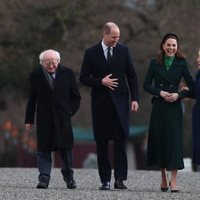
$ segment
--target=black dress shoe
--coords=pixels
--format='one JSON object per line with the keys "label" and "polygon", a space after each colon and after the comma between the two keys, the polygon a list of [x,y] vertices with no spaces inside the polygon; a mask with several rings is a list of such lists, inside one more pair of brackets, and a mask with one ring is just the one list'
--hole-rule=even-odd
{"label": "black dress shoe", "polygon": [[170,191],[173,193],[178,193],[180,191],[178,189],[174,189]]}
{"label": "black dress shoe", "polygon": [[102,183],[102,184],[99,188],[99,190],[110,190],[110,182],[106,182]]}
{"label": "black dress shoe", "polygon": [[66,182],[68,190],[69,189],[76,189],[76,184],[74,180],[72,179]]}
{"label": "black dress shoe", "polygon": [[46,182],[39,182],[37,186],[38,189],[47,189],[48,187],[48,183]]}
{"label": "black dress shoe", "polygon": [[122,180],[116,180],[114,184],[114,188],[117,189],[127,189],[127,188],[124,184]]}
{"label": "black dress shoe", "polygon": [[161,191],[163,192],[167,192],[169,188],[170,187],[161,187]]}

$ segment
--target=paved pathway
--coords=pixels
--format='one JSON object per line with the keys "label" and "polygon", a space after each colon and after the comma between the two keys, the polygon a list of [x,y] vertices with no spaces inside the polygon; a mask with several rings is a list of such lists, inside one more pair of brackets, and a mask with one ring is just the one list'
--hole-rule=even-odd
{"label": "paved pathway", "polygon": [[36,189],[38,172],[36,168],[0,168],[0,200],[162,200],[172,200],[170,199],[182,200],[191,199],[196,200],[200,199],[200,172],[179,172],[178,179],[180,193],[175,194],[170,192],[162,193],[159,188],[160,180],[160,173],[156,171],[129,171],[128,176],[128,180],[125,182],[129,189],[122,191],[113,189],[113,180],[112,183],[112,191],[98,191],[99,183],[98,172],[94,169],[75,169],[75,177],[77,184],[77,190],[71,190],[67,189],[62,177],[59,169],[53,167],[51,181],[48,190],[42,190]]}

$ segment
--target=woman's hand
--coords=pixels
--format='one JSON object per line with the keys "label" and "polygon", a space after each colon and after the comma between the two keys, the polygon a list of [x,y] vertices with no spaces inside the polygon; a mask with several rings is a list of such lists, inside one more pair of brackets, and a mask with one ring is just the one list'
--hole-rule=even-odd
{"label": "woman's hand", "polygon": [[171,94],[169,92],[161,91],[160,94],[160,96],[164,98],[164,99],[169,95]]}
{"label": "woman's hand", "polygon": [[171,102],[175,102],[179,97],[178,93],[171,93],[163,91],[161,91],[160,94],[160,96],[164,98],[166,100],[164,101]]}
{"label": "woman's hand", "polygon": [[169,102],[173,102],[177,101],[178,97],[179,99],[179,94],[177,93],[170,93],[165,99],[165,101]]}

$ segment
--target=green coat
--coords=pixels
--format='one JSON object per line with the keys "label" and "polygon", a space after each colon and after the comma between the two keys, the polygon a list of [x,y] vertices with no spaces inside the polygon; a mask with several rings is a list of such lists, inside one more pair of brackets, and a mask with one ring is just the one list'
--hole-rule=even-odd
{"label": "green coat", "polygon": [[[187,63],[185,59],[175,58],[169,70],[167,71],[165,66],[159,65],[155,59],[151,60],[149,68],[145,78],[144,84],[143,86],[145,91],[153,95],[152,102],[152,108],[150,120],[148,140],[147,155],[147,159],[148,165],[157,165],[161,168],[167,168],[168,170],[177,169],[184,169],[183,159],[182,140],[183,119],[183,115],[181,99],[185,98],[191,91],[193,86],[193,80],[188,70]],[[179,94],[179,99],[175,102],[171,103],[164,100],[160,95],[161,90],[169,92],[174,92]],[[179,85],[183,77],[189,89],[188,91],[179,91]]]}

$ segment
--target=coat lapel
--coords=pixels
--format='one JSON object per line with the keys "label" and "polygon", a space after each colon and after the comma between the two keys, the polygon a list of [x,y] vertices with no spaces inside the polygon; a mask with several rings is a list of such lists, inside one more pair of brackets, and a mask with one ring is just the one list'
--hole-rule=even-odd
{"label": "coat lapel", "polygon": [[101,43],[101,41],[97,46],[96,52],[97,50],[96,54],[99,58],[100,60],[104,62],[105,65],[109,64],[108,63],[104,55],[104,53]]}
{"label": "coat lapel", "polygon": [[49,84],[47,80],[43,71],[42,67],[41,66],[39,70],[39,74],[38,77],[39,75],[38,80],[39,81],[43,84],[45,84],[51,91],[52,89]]}
{"label": "coat lapel", "polygon": [[113,48],[113,55],[112,62],[110,63],[114,63],[116,60],[116,59],[119,55],[119,49],[120,51],[118,44]]}
{"label": "coat lapel", "polygon": [[159,70],[158,70],[160,75],[166,80],[170,82],[172,81],[175,76],[176,78],[178,73],[179,75],[180,71],[180,67],[176,58],[175,58],[169,70],[167,72],[167,70],[164,64],[162,66],[161,65]]}
{"label": "coat lapel", "polygon": [[168,72],[170,73],[168,73],[171,79],[174,79],[172,78],[178,76],[176,75],[180,73],[180,66],[178,60],[175,58],[173,62],[171,67],[170,68]]}
{"label": "coat lapel", "polygon": [[61,77],[63,74],[63,70],[61,66],[59,65],[56,72],[56,77],[54,81],[54,89],[56,89],[56,87],[58,83],[58,82],[62,80],[62,77]]}
{"label": "coat lapel", "polygon": [[165,65],[163,64],[164,65],[160,66],[158,71],[159,73],[163,78],[164,79],[168,81],[170,81],[169,73],[166,69]]}

